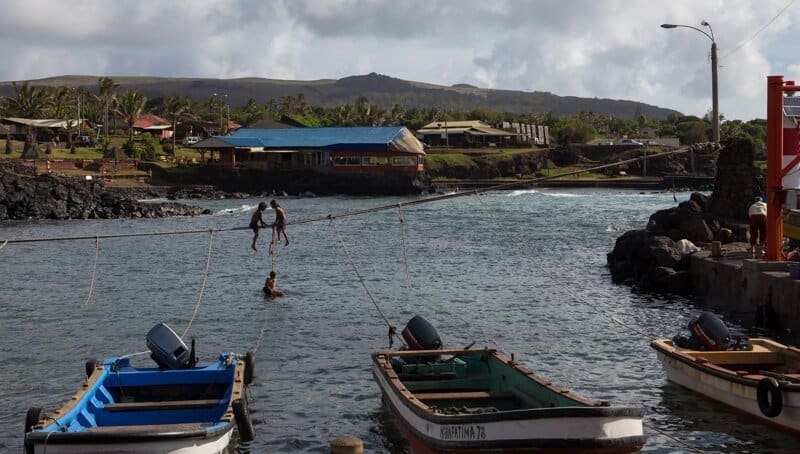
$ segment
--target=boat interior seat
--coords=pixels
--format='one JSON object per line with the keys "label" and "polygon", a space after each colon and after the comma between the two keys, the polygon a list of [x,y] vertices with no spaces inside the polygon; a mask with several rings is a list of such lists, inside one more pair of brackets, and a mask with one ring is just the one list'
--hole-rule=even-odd
{"label": "boat interior seat", "polygon": [[115,412],[126,411],[148,411],[192,409],[209,408],[217,406],[222,402],[218,399],[206,399],[202,400],[188,400],[166,401],[142,402],[130,402],[106,404],[103,408],[107,411]]}
{"label": "boat interior seat", "polygon": [[446,400],[467,400],[490,399],[517,399],[517,396],[511,392],[499,392],[477,391],[464,391],[460,392],[440,392],[418,393],[414,394],[416,398],[423,401]]}
{"label": "boat interior seat", "polygon": [[403,381],[417,381],[440,380],[445,380],[454,379],[458,376],[456,372],[449,371],[447,372],[418,374],[414,373],[398,374],[398,378]]}
{"label": "boat interior seat", "polygon": [[725,365],[742,364],[743,358],[749,364],[759,364],[763,365],[768,364],[782,364],[783,360],[780,353],[767,351],[763,352],[749,352],[743,357],[741,353],[734,351],[700,351],[696,352],[684,352],[697,359],[704,358],[713,364],[720,365]]}

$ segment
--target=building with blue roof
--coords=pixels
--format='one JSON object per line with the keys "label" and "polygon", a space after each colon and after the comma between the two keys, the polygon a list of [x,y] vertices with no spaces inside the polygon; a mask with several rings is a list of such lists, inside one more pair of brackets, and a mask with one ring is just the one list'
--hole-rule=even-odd
{"label": "building with blue roof", "polygon": [[224,166],[270,170],[303,170],[314,169],[325,172],[350,173],[423,172],[425,151],[422,144],[411,131],[401,126],[383,126],[379,127],[345,127],[266,129],[243,128],[228,136],[214,136],[199,142],[192,147],[219,152],[219,161]]}

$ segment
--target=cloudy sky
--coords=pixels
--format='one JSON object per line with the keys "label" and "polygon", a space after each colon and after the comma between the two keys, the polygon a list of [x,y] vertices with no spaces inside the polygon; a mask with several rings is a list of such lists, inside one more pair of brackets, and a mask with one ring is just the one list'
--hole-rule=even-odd
{"label": "cloudy sky", "polygon": [[795,0],[478,0],[225,0],[158,1],[42,0],[3,0],[0,19],[0,48],[4,49],[0,80],[22,80],[69,74],[118,76],[127,75],[230,78],[250,76],[267,78],[314,80],[375,72],[404,79],[447,85],[466,82],[480,87],[549,92],[560,95],[638,100],[700,116],[711,110],[710,39],[689,28],[666,30],[658,26],[666,22],[693,26],[709,31],[700,21],[710,22],[719,48],[720,63],[719,76],[720,110],[727,119],[765,118],[766,75],[779,74],[800,81],[800,3]]}

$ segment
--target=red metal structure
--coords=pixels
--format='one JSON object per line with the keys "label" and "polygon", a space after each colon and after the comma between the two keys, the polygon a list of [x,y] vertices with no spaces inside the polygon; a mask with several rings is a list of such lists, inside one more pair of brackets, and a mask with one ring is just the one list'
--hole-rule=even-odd
{"label": "red metal structure", "polygon": [[800,91],[800,86],[795,86],[793,81],[784,81],[783,76],[768,76],[767,113],[767,185],[766,192],[768,209],[767,216],[767,233],[764,260],[769,261],[779,261],[785,258],[782,252],[783,232],[783,206],[786,199],[786,191],[783,186],[783,177],[800,162],[800,155],[796,155],[786,166],[783,165],[784,147],[784,94]]}

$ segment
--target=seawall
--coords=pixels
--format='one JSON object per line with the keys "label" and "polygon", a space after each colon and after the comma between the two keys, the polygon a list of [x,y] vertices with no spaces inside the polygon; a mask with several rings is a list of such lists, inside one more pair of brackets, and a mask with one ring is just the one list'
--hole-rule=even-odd
{"label": "seawall", "polygon": [[768,262],[748,258],[750,254],[715,258],[710,256],[710,251],[701,251],[691,255],[691,279],[696,295],[704,301],[705,306],[730,312],[754,315],[761,304],[768,303],[770,293],[772,308],[782,328],[796,330],[800,329],[800,279],[789,278],[788,264],[793,262]]}

